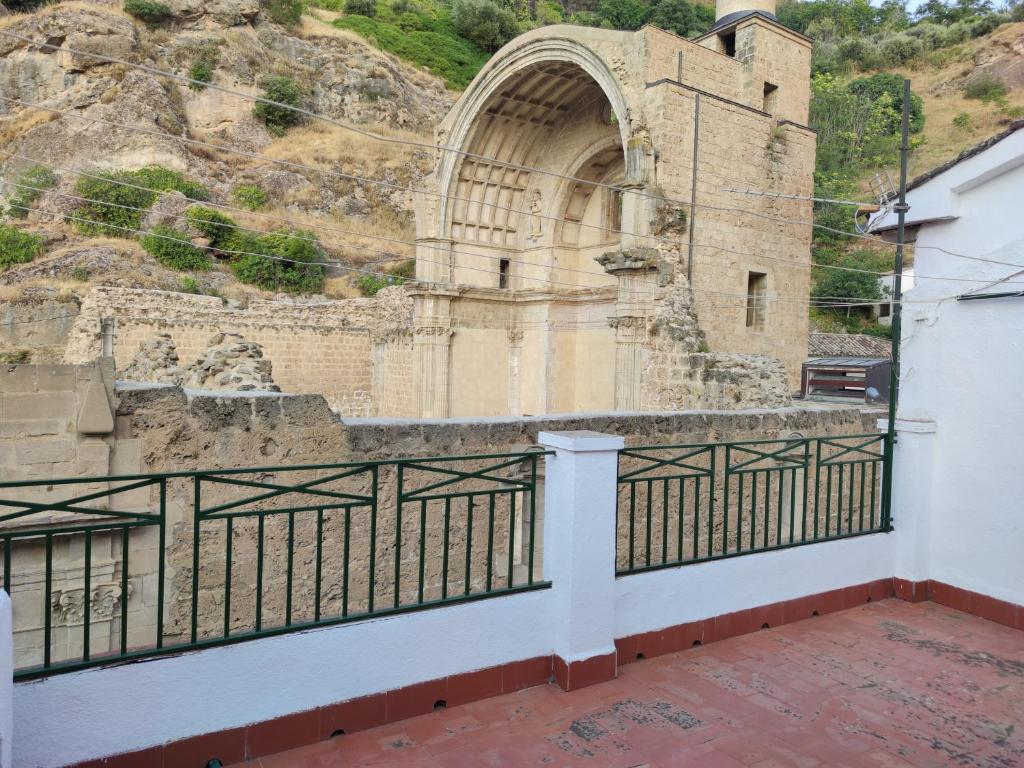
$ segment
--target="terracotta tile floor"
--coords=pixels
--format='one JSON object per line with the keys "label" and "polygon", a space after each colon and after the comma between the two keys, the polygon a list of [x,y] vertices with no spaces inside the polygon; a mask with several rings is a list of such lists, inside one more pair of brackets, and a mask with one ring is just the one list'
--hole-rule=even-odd
{"label": "terracotta tile floor", "polygon": [[933,604],[885,601],[621,667],[617,680],[566,694],[552,684],[438,712],[269,757],[246,764],[265,768],[349,766],[457,767],[464,766],[586,766],[594,768],[660,766],[799,768],[818,766],[956,766],[1007,768],[1024,764],[1024,633]]}

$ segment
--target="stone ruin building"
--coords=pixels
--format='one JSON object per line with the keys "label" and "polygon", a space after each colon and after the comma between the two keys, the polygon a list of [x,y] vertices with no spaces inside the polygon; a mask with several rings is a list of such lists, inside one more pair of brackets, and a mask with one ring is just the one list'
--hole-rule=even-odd
{"label": "stone ruin building", "polygon": [[286,393],[322,394],[338,415],[429,418],[784,406],[797,387],[806,349],[815,135],[807,126],[811,41],[776,23],[773,0],[719,0],[715,29],[693,42],[647,25],[636,33],[557,25],[530,31],[499,50],[436,129],[436,167],[414,199],[417,232],[416,283],[382,290],[377,297],[334,301],[321,298],[255,300],[238,307],[214,297],[110,287],[92,289],[69,335],[63,361],[84,364],[102,354],[116,357],[119,379],[153,368],[152,380],[167,380],[162,365],[128,365],[139,353],[146,360],[162,344],[174,344],[182,370],[201,358],[211,336],[231,332],[259,346],[262,366],[273,365],[273,383]]}
{"label": "stone ruin building", "polygon": [[429,191],[417,199],[418,246],[413,330],[415,411],[423,417],[491,415],[783,404],[796,384],[807,346],[811,202],[736,194],[734,188],[810,196],[816,140],[808,120],[811,42],[774,20],[774,0],[719,0],[714,30],[692,42],[648,25],[635,33],[558,25],[532,30],[503,47],[488,63],[437,129],[438,160]]}

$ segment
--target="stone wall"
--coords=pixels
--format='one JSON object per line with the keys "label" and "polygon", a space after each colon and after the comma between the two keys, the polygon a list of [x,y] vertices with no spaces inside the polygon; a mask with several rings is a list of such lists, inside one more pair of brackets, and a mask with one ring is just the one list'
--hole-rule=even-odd
{"label": "stone wall", "polygon": [[[56,478],[93,478],[140,472],[141,465],[137,439],[115,439],[114,365],[110,357],[91,365],[0,365],[0,478],[6,482],[50,480]],[[8,587],[14,602],[14,645],[17,666],[40,663],[44,629],[45,550],[40,538],[16,540],[12,548],[12,582]],[[65,511],[43,511],[29,516],[14,516],[25,509],[20,502],[54,503],[75,496],[92,494],[94,498],[78,505],[98,510],[93,522],[110,519],[101,512],[128,502],[118,494],[105,494],[115,485],[98,479],[64,484],[41,484],[25,488],[0,489],[0,534],[15,534],[44,525],[88,521],[84,515]],[[55,660],[81,654],[85,599],[82,535],[53,537],[52,650]],[[115,647],[122,591],[121,534],[104,531],[92,535],[90,600],[92,653],[104,653]],[[135,596],[128,607],[133,631],[130,640],[135,644],[146,641],[134,628],[154,625],[152,620],[139,620],[142,612],[154,616],[155,594],[152,590],[155,568],[155,535],[146,540],[132,541],[128,593]],[[148,503],[147,496],[134,501]]]}
{"label": "stone wall", "polygon": [[[183,369],[202,355],[211,337],[219,333],[236,333],[262,346],[264,356],[272,363],[274,380],[284,392],[322,394],[341,415],[376,416],[381,408],[374,398],[374,338],[394,336],[408,326],[412,306],[401,289],[384,289],[377,297],[339,301],[277,298],[250,302],[244,306],[215,297],[157,291],[101,287],[92,290],[82,303],[82,311],[71,330],[64,359],[70,363],[89,360],[101,352],[101,321],[113,320],[113,352],[119,372],[125,369],[143,344],[159,333],[171,334]],[[383,370],[378,375],[402,388],[402,379]],[[383,366],[396,358],[397,354],[384,357]],[[392,398],[402,399],[401,389]]]}
{"label": "stone wall", "polygon": [[67,337],[79,312],[79,303],[75,296],[55,296],[28,295],[9,301],[0,302],[0,352],[15,356],[27,352],[31,362],[62,362]]}
{"label": "stone wall", "polygon": [[[334,470],[282,468],[416,457],[503,453],[531,449],[541,431],[588,429],[625,436],[627,446],[871,432],[877,412],[846,407],[581,415],[448,421],[338,418],[322,396],[267,393],[187,393],[178,387],[121,383],[111,392],[112,361],[102,366],[19,366],[3,373],[3,434],[21,436],[0,449],[6,479],[43,479],[60,475],[84,476],[80,483],[0,492],[0,498],[56,501],[97,489],[108,492],[84,505],[104,509],[152,513],[159,509],[160,483],[116,494],[119,483],[86,478],[114,473],[182,472],[200,469],[262,467],[267,469],[233,476],[238,480],[291,485],[321,479],[326,490],[364,495],[369,489],[369,473],[323,481]],[[367,505],[344,508],[307,495],[292,495],[243,505],[242,509],[298,509],[267,515],[261,528],[256,517],[237,517],[232,528],[232,599],[228,625],[234,633],[254,626],[256,555],[263,543],[262,619],[266,627],[283,623],[290,604],[293,623],[313,619],[319,504],[326,505],[319,531],[323,542],[321,611],[326,615],[366,610],[370,593],[370,519]],[[479,590],[487,579],[496,588],[525,575],[529,517],[524,497],[499,496],[488,527],[487,505],[478,499],[470,553],[465,546],[469,524],[465,496],[452,504],[449,518],[443,502],[406,502],[401,522],[400,601],[416,601],[421,539],[429,560],[423,572],[425,598],[439,598],[443,574],[437,554],[450,539],[449,595],[466,589],[465,562],[470,561],[469,588]],[[144,527],[130,532],[128,567],[124,565],[121,533],[95,533],[92,542],[91,638],[93,654],[117,649],[121,606],[127,598],[129,646],[147,646],[156,638],[158,530]],[[166,481],[166,606],[164,638],[169,644],[188,640],[192,608],[193,478],[171,478]],[[55,538],[54,659],[75,658],[82,648],[84,565],[81,534]],[[40,662],[44,550],[39,543],[15,546],[13,589],[19,665]],[[200,581],[197,617],[198,637],[218,637],[224,632],[226,521],[208,518],[200,523]],[[394,600],[397,484],[394,465],[380,465],[373,594],[378,606]],[[206,510],[262,491],[207,479],[200,486],[200,505]],[[108,404],[106,424],[82,423],[90,393],[99,379]],[[436,472],[417,477],[408,467],[404,481],[422,485],[438,481]],[[458,470],[481,468],[486,461],[462,458],[446,466]],[[350,566],[347,593],[340,589],[344,550]],[[1,533],[38,520],[21,519],[1,522]],[[288,551],[293,555],[293,588],[288,602]],[[539,491],[536,530],[542,533],[542,495]],[[350,530],[349,545],[343,548],[346,522]],[[534,569],[539,578],[542,561],[538,554]],[[447,540],[441,519],[449,519]]]}

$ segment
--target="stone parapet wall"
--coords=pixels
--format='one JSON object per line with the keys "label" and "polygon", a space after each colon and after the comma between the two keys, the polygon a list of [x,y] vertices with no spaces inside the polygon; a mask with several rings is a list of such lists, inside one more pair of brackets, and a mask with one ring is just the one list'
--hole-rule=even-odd
{"label": "stone parapet wall", "polygon": [[[219,333],[237,333],[262,346],[266,358],[273,364],[274,380],[285,392],[322,394],[342,415],[377,415],[380,405],[374,400],[374,342],[389,344],[408,331],[412,308],[402,289],[385,289],[376,297],[341,301],[277,299],[251,301],[244,306],[215,297],[147,290],[102,287],[94,289],[83,302],[82,310],[71,331],[64,356],[67,362],[80,362],[93,358],[103,350],[102,320],[112,319],[112,349],[119,371],[127,367],[142,345],[159,333],[171,334],[183,368],[201,356],[212,336]],[[410,378],[392,376],[381,370],[381,377],[411,391]],[[401,391],[389,399],[402,398]]]}

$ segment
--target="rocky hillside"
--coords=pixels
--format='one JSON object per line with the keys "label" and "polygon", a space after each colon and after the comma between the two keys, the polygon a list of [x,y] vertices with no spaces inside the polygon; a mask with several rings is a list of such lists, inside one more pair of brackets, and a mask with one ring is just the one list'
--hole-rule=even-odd
{"label": "rocky hillside", "polygon": [[[308,16],[289,28],[274,23],[257,0],[169,0],[170,17],[149,25],[106,2],[64,2],[30,13],[0,16],[0,31],[31,39],[32,43],[0,35],[0,203],[20,230],[39,237],[29,245],[31,263],[15,264],[0,275],[8,299],[20,294],[83,292],[90,284],[101,283],[242,295],[272,286],[264,280],[242,284],[223,262],[214,260],[202,270],[182,272],[173,260],[154,258],[122,229],[81,224],[82,175],[158,169],[147,177],[177,180],[160,190],[177,189],[185,194],[162,195],[142,219],[142,229],[164,225],[192,237],[202,235],[183,221],[188,195],[253,211],[231,214],[238,226],[267,232],[285,226],[318,241],[319,258],[356,265],[408,259],[410,247],[347,234],[350,230],[402,240],[412,239],[409,194],[397,188],[416,183],[432,164],[430,153],[376,142],[319,121],[282,126],[266,115],[255,115],[252,100],[43,46],[61,46],[142,64],[253,95],[265,95],[276,81],[293,84],[297,103],[315,113],[384,133],[430,140],[434,124],[449,107],[453,97],[439,79],[377,49],[355,35]],[[328,270],[325,291],[343,295],[352,290],[344,271]],[[336,174],[381,178],[391,186],[364,184]],[[247,247],[270,248],[269,241]],[[294,164],[326,170],[321,174]]]}

